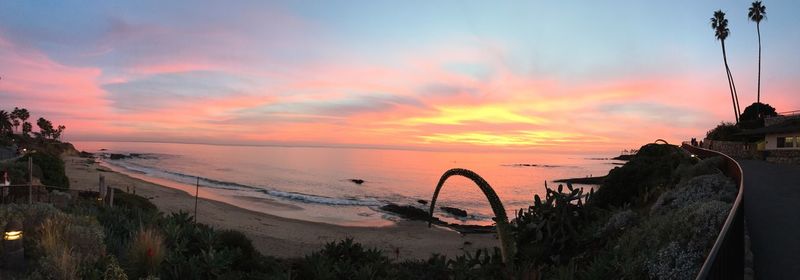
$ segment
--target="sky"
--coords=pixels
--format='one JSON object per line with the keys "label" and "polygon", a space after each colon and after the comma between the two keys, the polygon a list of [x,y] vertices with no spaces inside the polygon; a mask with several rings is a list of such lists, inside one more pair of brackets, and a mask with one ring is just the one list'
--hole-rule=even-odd
{"label": "sky", "polygon": [[[66,127],[65,140],[153,141],[222,144],[325,146],[458,150],[613,151],[637,147],[660,138],[675,142],[702,136],[717,123],[734,119],[719,41],[715,39],[709,20],[715,10],[726,11],[732,35],[725,42],[742,109],[756,100],[758,42],[755,24],[746,18],[749,1],[389,1],[102,1],[89,4],[83,1],[7,1],[0,2],[0,109],[28,108],[37,119],[40,115]],[[766,1],[767,19],[762,22],[762,101],[781,111],[800,110],[800,66],[800,18],[791,13],[800,9],[800,1]]]}

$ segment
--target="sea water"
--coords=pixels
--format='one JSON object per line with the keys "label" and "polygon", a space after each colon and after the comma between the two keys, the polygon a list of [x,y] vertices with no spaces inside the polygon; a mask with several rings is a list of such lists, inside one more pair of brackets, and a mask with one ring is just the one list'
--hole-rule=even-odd
{"label": "sea water", "polygon": [[[399,218],[378,209],[385,204],[413,205],[425,209],[429,206],[418,201],[429,201],[440,177],[446,170],[457,167],[473,170],[484,178],[495,190],[512,218],[518,209],[529,207],[535,194],[545,195],[545,181],[553,188],[555,179],[604,175],[619,162],[601,159],[610,155],[519,152],[460,152],[324,147],[232,146],[193,144],[127,142],[73,142],[77,149],[98,154],[138,154],[133,157],[121,159],[100,158],[102,165],[137,178],[185,191],[193,195],[199,180],[201,197],[217,200],[247,209],[288,218],[352,226],[375,226],[390,225]],[[454,176],[445,184],[436,205],[454,207],[467,210],[468,218],[457,218],[441,212],[435,215],[448,221],[469,224],[491,224],[493,215],[484,195],[470,180]],[[355,184],[351,179],[365,180],[362,184]]]}

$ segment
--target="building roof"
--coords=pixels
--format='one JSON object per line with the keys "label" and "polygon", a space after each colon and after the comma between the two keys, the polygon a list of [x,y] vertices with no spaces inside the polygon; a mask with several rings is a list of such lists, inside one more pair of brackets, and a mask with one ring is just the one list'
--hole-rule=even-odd
{"label": "building roof", "polygon": [[800,118],[791,118],[775,124],[766,127],[754,129],[746,130],[738,135],[759,135],[770,134],[785,133],[800,132]]}

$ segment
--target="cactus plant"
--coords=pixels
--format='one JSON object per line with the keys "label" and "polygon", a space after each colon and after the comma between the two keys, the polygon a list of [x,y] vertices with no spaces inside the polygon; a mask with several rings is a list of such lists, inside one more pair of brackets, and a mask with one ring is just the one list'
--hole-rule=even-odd
{"label": "cactus plant", "polygon": [[582,188],[576,188],[568,183],[565,190],[563,185],[559,185],[555,190],[548,187],[545,181],[546,194],[543,200],[538,194],[534,196],[534,204],[527,209],[520,209],[513,223],[515,231],[516,242],[520,245],[517,249],[519,259],[525,259],[554,264],[564,264],[581,244],[580,243],[582,229],[588,225],[592,218],[592,211],[587,205],[593,195],[592,188],[587,195]]}
{"label": "cactus plant", "polygon": [[467,169],[455,168],[447,171],[442,175],[437,185],[430,203],[430,207],[429,228],[431,225],[436,202],[440,191],[444,183],[449,177],[458,175],[465,177],[471,180],[479,187],[486,197],[491,206],[495,216],[497,234],[501,243],[501,255],[504,263],[509,264],[512,262],[515,254],[516,246],[515,242],[511,234],[511,230],[504,206],[493,188],[480,176],[476,173]]}

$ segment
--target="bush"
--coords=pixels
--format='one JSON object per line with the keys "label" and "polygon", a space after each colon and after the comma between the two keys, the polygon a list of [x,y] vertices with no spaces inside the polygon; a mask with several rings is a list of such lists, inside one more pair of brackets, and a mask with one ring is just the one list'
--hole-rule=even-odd
{"label": "bush", "polygon": [[17,161],[25,164],[30,156],[33,160],[33,164],[39,169],[34,171],[34,175],[40,178],[42,184],[50,186],[69,188],[70,184],[65,172],[64,163],[59,157],[45,153],[39,152],[31,153],[22,158]]}
{"label": "bush", "polygon": [[680,164],[692,164],[693,160],[677,146],[665,144],[648,144],[640,148],[637,154],[626,164],[611,170],[601,186],[595,193],[591,203],[596,206],[603,208],[620,207],[627,203],[633,203],[641,195],[652,189],[672,184],[674,171]]}
{"label": "bush", "polygon": [[[7,172],[12,184],[26,184],[28,180],[28,170],[27,163],[23,163],[18,161],[16,162],[12,162],[0,163],[0,171],[4,171]],[[2,176],[2,172],[0,172],[0,176]]]}
{"label": "bush", "polygon": [[234,270],[246,272],[259,271],[263,268],[267,268],[263,262],[265,259],[253,246],[251,240],[242,233],[234,230],[224,230],[217,233],[214,247],[221,250],[230,250],[234,252],[232,269]]}
{"label": "bush", "polygon": [[708,131],[706,135],[706,139],[722,141],[740,141],[744,139],[740,136],[737,135],[743,131],[738,126],[732,123],[721,122],[720,124],[711,130]]}
{"label": "bush", "polygon": [[48,204],[19,205],[12,204],[0,207],[0,227],[4,228],[7,221],[12,217],[23,220],[24,244],[26,255],[32,265],[29,269],[30,273],[27,277],[33,279],[96,279],[95,275],[102,274],[98,269],[103,268],[106,255],[103,230],[92,217],[72,214],[66,214]]}
{"label": "bush", "polygon": [[158,210],[157,206],[156,206],[146,198],[136,195],[127,193],[122,191],[118,189],[115,189],[114,200],[115,207],[123,207],[133,209],[137,209],[146,212],[157,212]]}
{"label": "bush", "polygon": [[752,129],[757,128],[764,127],[764,118],[777,116],[776,109],[769,105],[770,104],[758,103],[756,102],[745,108],[745,109],[740,116],[740,127],[746,129]]}
{"label": "bush", "polygon": [[389,275],[389,259],[383,255],[378,250],[372,249],[364,249],[361,244],[353,242],[351,238],[336,243],[332,242],[327,244],[321,251],[313,253],[304,260],[299,266],[299,279],[386,279]]}

